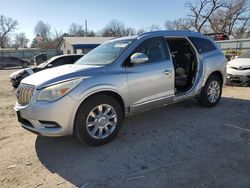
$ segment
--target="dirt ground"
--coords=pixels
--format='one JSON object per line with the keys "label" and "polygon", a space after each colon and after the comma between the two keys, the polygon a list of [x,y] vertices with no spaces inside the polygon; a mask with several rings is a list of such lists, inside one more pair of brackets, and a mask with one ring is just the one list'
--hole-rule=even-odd
{"label": "dirt ground", "polygon": [[18,124],[12,109],[15,103],[15,95],[7,76],[15,70],[0,70],[0,187],[80,187],[84,188],[97,187],[151,187],[195,187],[199,188],[216,187],[233,187],[250,188],[250,87],[224,87],[222,99],[218,106],[209,109],[200,107],[195,100],[190,100],[155,110],[138,114],[125,119],[121,133],[112,143],[99,147],[92,147],[79,143],[71,137],[55,138],[39,137],[21,128]]}

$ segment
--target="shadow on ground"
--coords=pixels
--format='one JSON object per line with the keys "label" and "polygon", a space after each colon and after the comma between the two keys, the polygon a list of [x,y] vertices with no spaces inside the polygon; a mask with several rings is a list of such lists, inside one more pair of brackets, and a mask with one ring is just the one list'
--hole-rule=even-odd
{"label": "shadow on ground", "polygon": [[250,187],[250,101],[227,98],[222,98],[221,102],[217,107],[211,108],[202,108],[195,101],[191,100],[172,105],[155,110],[135,115],[124,120],[123,129],[118,138],[106,145],[98,147],[92,147],[79,143],[71,137],[57,138],[52,138],[38,137],[36,141],[36,151],[39,158],[43,165],[53,173],[56,173],[68,181],[77,186],[96,187]]}

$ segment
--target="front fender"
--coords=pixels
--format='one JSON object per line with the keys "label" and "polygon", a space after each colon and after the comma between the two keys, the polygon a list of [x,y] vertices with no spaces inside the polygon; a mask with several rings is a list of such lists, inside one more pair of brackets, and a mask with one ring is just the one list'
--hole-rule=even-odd
{"label": "front fender", "polygon": [[[84,100],[85,100],[89,97],[95,94],[103,92],[113,92],[119,95],[123,100],[125,107],[125,108],[129,106],[128,98],[126,92],[127,92],[125,88],[122,90],[117,91],[119,90],[115,87],[117,86],[109,85],[96,85],[98,86],[94,86],[87,89],[83,90],[83,92],[79,92],[79,95],[74,95],[70,94],[70,98],[71,97],[79,102],[78,109]],[[124,92],[119,92],[122,91]]]}

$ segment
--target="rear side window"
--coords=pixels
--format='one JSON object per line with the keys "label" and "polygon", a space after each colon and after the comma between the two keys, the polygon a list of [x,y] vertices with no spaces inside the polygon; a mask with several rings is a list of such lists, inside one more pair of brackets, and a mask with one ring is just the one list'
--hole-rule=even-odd
{"label": "rear side window", "polygon": [[71,61],[70,57],[63,57],[59,58],[50,63],[50,65],[51,63],[54,67],[59,66],[66,64],[70,64],[71,62]]}
{"label": "rear side window", "polygon": [[199,53],[203,53],[210,52],[216,50],[216,47],[215,46],[210,40],[196,37],[189,37],[189,38],[194,45],[198,51]]}

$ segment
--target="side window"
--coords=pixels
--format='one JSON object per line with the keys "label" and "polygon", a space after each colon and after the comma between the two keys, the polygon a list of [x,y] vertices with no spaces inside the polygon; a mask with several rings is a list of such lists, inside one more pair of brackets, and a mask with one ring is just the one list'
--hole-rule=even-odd
{"label": "side window", "polygon": [[147,55],[149,60],[148,63],[157,62],[169,59],[169,54],[166,48],[166,45],[163,39],[163,38],[156,37],[158,38],[154,38],[148,39],[143,42],[136,48],[132,54],[137,53],[143,53]]}
{"label": "side window", "polygon": [[63,60],[63,65],[66,64],[73,64],[74,62],[72,55],[71,57],[64,57]]}
{"label": "side window", "polygon": [[56,61],[54,61],[50,63],[54,66],[52,67],[60,66],[68,63],[66,62],[69,61],[68,57],[61,57],[61,58],[54,60]]}
{"label": "side window", "polygon": [[74,56],[72,57],[73,61],[72,63],[74,63],[83,56],[78,55],[80,56]]}
{"label": "side window", "polygon": [[216,47],[215,46],[210,40],[196,37],[189,37],[189,38],[192,42],[198,51],[199,53],[203,53],[212,51],[216,50]]}

